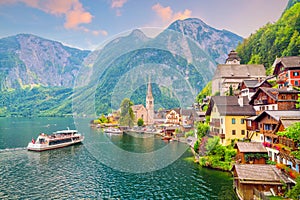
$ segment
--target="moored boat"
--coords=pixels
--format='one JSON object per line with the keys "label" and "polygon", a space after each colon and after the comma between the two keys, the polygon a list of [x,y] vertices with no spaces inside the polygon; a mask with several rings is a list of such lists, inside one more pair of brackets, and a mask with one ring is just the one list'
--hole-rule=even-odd
{"label": "moored boat", "polygon": [[172,139],[172,137],[170,136],[166,136],[162,137],[162,140],[167,140],[168,141]]}
{"label": "moored boat", "polygon": [[106,133],[113,134],[123,134],[123,131],[118,128],[109,127],[109,128],[104,129],[105,134]]}
{"label": "moored boat", "polygon": [[54,133],[49,135],[44,133],[41,133],[36,140],[32,139],[32,140],[29,144],[28,143],[27,150],[34,151],[42,151],[60,148],[68,146],[75,144],[80,143],[84,140],[84,136],[83,136],[76,130],[71,130],[67,129],[69,130],[63,130],[54,132]]}

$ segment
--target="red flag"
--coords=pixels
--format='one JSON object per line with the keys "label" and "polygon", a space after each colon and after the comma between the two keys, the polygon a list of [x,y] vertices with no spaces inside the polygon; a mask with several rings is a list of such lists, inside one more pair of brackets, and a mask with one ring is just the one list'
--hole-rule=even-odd
{"label": "red flag", "polygon": [[34,141],[33,137],[31,142],[34,144],[35,144],[35,139]]}

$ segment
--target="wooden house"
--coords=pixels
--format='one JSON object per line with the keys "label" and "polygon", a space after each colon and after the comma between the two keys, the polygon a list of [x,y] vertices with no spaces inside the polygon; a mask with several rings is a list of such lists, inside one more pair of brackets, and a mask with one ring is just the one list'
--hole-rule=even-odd
{"label": "wooden house", "polygon": [[186,132],[194,129],[194,122],[196,121],[200,121],[200,118],[196,111],[197,110],[191,109],[181,109],[181,123],[182,131]]}
{"label": "wooden house", "polygon": [[271,88],[272,86],[267,80],[267,79],[262,80],[258,79],[246,79],[248,80],[244,80],[239,84],[238,89],[240,91],[240,95],[243,96],[247,96],[250,101],[251,98],[255,93],[258,89],[260,87],[266,87]]}
{"label": "wooden house", "polygon": [[277,83],[279,84],[279,88],[282,88],[287,87],[290,85],[299,87],[300,85],[300,56],[290,56],[288,57],[276,58],[273,65],[274,66],[274,70],[273,74],[276,76],[277,76]]}
{"label": "wooden house", "polygon": [[176,125],[180,125],[181,120],[180,109],[180,108],[176,109],[173,109],[169,111],[166,115],[166,122],[167,124]]}
{"label": "wooden house", "polygon": [[284,185],[286,185],[289,189],[294,183],[284,175],[282,171],[278,170],[274,165],[269,165],[259,164],[255,165],[243,164],[237,164],[233,166],[234,182],[234,187],[239,198],[245,200],[249,200],[258,199],[260,198],[254,197],[259,193],[268,193],[272,195],[273,192],[277,195],[284,192]]}
{"label": "wooden house", "polygon": [[237,142],[235,146],[236,146],[237,150],[237,154],[236,159],[240,164],[266,164],[266,161],[268,157],[268,152],[261,142]]}
{"label": "wooden house", "polygon": [[298,95],[300,92],[291,88],[286,88],[282,89],[272,88],[260,87],[252,97],[250,101],[249,100],[249,104],[253,106],[257,114],[261,113],[265,110],[292,110],[296,108],[296,102],[298,98]]}
{"label": "wooden house", "polygon": [[295,171],[299,172],[300,168],[300,161],[291,156],[290,153],[298,149],[298,144],[292,140],[288,138],[277,135],[277,131],[283,131],[292,124],[300,121],[300,110],[295,110],[293,111],[265,111],[256,117],[253,121],[257,124],[259,133],[262,138],[263,144],[265,145],[269,155],[272,161],[283,164],[288,165]]}

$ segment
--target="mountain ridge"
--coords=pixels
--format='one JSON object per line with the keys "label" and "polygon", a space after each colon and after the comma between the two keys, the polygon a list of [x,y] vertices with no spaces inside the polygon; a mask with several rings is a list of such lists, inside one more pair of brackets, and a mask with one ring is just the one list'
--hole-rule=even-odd
{"label": "mountain ridge", "polygon": [[[100,49],[92,52],[66,46],[61,43],[30,34],[20,34],[0,39],[0,84],[2,92],[0,98],[3,109],[0,109],[0,116],[20,115],[33,116],[62,116],[66,114],[72,114],[72,96],[82,101],[88,101],[80,94],[92,89],[96,90],[97,114],[109,112],[111,100],[109,98],[113,91],[109,94],[105,95],[110,87],[116,87],[110,83],[116,84],[118,79],[126,76],[127,70],[134,70],[134,65],[151,63],[158,66],[171,66],[178,74],[170,73],[166,80],[171,81],[175,76],[175,85],[180,85],[177,79],[181,77],[191,83],[191,86],[197,90],[201,89],[212,75],[216,64],[216,60],[223,60],[227,54],[226,49],[233,49],[236,42],[227,42],[230,46],[223,49],[225,55],[220,56],[221,52],[209,52],[205,50],[194,51],[201,46],[198,42],[203,37],[206,42],[210,40],[209,33],[215,33],[214,42],[221,38],[217,33],[231,34],[227,31],[219,31],[209,26],[202,21],[194,18],[185,27],[194,23],[199,29],[199,22],[203,23],[208,33],[202,37],[201,32],[197,30],[194,42],[186,38],[182,38],[179,45],[176,40],[181,34],[183,29],[171,30],[177,32],[169,36],[166,30],[154,39],[149,38],[140,30],[133,30],[129,35],[116,38],[111,41]],[[169,103],[165,106],[170,107],[176,105],[176,101],[170,100],[172,87],[167,83],[168,87],[160,84],[153,85],[162,102],[169,98]],[[137,103],[144,103],[142,84],[133,95]],[[199,59],[195,59],[190,52],[184,52],[181,45],[188,45]],[[74,94],[71,90],[76,83],[80,92]],[[98,87],[80,87],[91,83]],[[164,76],[157,78],[157,82],[163,82]],[[172,52],[178,50],[182,52],[177,55]],[[160,45],[165,45],[162,50]]]}
{"label": "mountain ridge", "polygon": [[224,63],[227,57],[228,52],[235,48],[243,39],[242,37],[227,30],[219,30],[208,25],[202,20],[197,18],[188,18],[184,20],[178,20],[172,23],[168,28],[184,34],[190,37],[199,43],[202,48],[218,63]]}

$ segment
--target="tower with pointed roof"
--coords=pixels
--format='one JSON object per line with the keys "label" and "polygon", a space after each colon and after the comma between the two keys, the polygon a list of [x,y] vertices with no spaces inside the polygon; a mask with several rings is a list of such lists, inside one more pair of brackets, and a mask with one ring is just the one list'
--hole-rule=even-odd
{"label": "tower with pointed roof", "polygon": [[154,100],[152,92],[152,88],[150,79],[149,77],[148,88],[146,97],[146,101],[147,117],[147,122],[148,126],[149,124],[153,124],[154,120]]}
{"label": "tower with pointed roof", "polygon": [[228,58],[226,60],[225,64],[238,64],[238,65],[240,64],[240,60],[241,60],[239,56],[238,55],[238,54],[235,50],[231,50],[229,54],[228,53]]}

